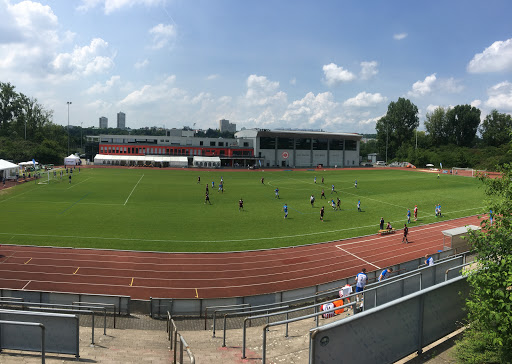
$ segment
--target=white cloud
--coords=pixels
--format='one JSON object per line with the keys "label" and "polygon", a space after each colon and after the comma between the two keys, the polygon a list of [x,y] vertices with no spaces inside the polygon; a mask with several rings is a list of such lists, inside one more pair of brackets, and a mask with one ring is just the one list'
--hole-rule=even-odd
{"label": "white cloud", "polygon": [[338,67],[335,63],[331,63],[323,66],[324,77],[325,75],[324,82],[329,86],[334,86],[341,83],[353,81],[356,77],[354,74],[340,66]]}
{"label": "white cloud", "polygon": [[385,114],[377,117],[376,117],[363,120],[360,120],[358,124],[364,126],[375,126],[378,120],[385,116]]}
{"label": "white cloud", "polygon": [[440,106],[438,105],[437,105],[429,104],[426,108],[427,113],[432,113]]}
{"label": "white cloud", "polygon": [[136,62],[134,65],[135,68],[138,69],[142,69],[146,67],[148,64],[149,66],[149,61],[148,59],[144,59],[143,61]]}
{"label": "white cloud", "polygon": [[476,54],[467,66],[467,71],[471,73],[484,73],[489,72],[512,71],[512,38],[505,41],[497,41],[487,48],[481,53]]}
{"label": "white cloud", "polygon": [[473,107],[479,108],[482,103],[482,101],[477,99],[475,100],[473,100],[470,105]]}
{"label": "white cloud", "polygon": [[374,106],[387,100],[387,98],[378,93],[373,94],[365,92],[362,92],[354,97],[347,100],[343,103],[344,106],[353,107],[367,107]]}
{"label": "white cloud", "polygon": [[295,86],[297,82],[296,78],[292,78],[291,80],[290,78],[289,84],[293,86]]}
{"label": "white cloud", "polygon": [[505,110],[509,111],[512,110],[512,83],[505,81],[495,85],[488,89],[488,93],[489,97],[485,104],[487,106],[491,108],[500,110]]}
{"label": "white cloud", "polygon": [[291,122],[302,122],[302,127],[312,127],[331,118],[331,114],[338,106],[330,92],[326,92],[315,95],[311,92],[308,92],[303,99],[295,101],[288,105],[287,109],[282,118],[283,120]]}
{"label": "white cloud", "polygon": [[13,4],[6,0],[1,0],[0,5],[0,70],[5,69],[8,74],[18,73],[36,75],[46,74],[48,64],[51,60],[56,49],[61,43],[58,33],[58,19],[50,7],[31,1],[25,1]]}
{"label": "white cloud", "polygon": [[377,67],[378,63],[376,61],[372,61],[370,62],[361,62],[361,70],[360,75],[361,79],[369,79],[377,75],[378,71]]}
{"label": "white cloud", "polygon": [[208,75],[206,79],[209,80],[209,81],[218,79],[220,76],[217,74],[210,74],[212,75]]}
{"label": "white cloud", "polygon": [[250,105],[266,105],[272,103],[279,103],[286,102],[286,93],[278,90],[279,86],[279,82],[274,82],[270,81],[264,76],[250,75],[247,80],[247,91],[245,97],[246,102]]}
{"label": "white cloud", "polygon": [[160,49],[172,44],[176,37],[176,27],[171,24],[163,25],[165,24],[158,24],[149,30],[149,33],[153,36],[152,47],[154,49]]}
{"label": "white cloud", "polygon": [[103,84],[99,83],[94,84],[94,85],[85,91],[88,94],[100,94],[105,93],[112,89],[112,87],[116,84],[118,84],[120,80],[120,76],[116,75],[117,76],[113,76]]}
{"label": "white cloud", "polygon": [[59,74],[73,78],[106,72],[114,66],[113,56],[104,55],[108,48],[108,43],[100,38],[96,38],[91,41],[90,45],[75,48],[72,53],[59,53],[51,63],[54,71]]}
{"label": "white cloud", "polygon": [[393,37],[395,40],[401,40],[405,39],[408,35],[407,33],[397,33],[399,34],[394,34]]}
{"label": "white cloud", "polygon": [[438,79],[437,90],[442,91],[449,93],[460,93],[464,88],[460,83],[460,81],[453,78],[448,78],[450,79]]}
{"label": "white cloud", "polygon": [[154,6],[165,2],[165,0],[82,0],[82,4],[76,8],[81,11],[87,11],[96,7],[103,4],[105,14],[109,14],[115,11],[120,10],[124,8],[132,7],[136,5],[150,6]]}
{"label": "white cloud", "polygon": [[431,75],[426,77],[424,81],[418,81],[413,84],[412,89],[407,95],[417,97],[422,96],[431,93],[434,82],[435,83],[436,79],[436,75],[435,73]]}

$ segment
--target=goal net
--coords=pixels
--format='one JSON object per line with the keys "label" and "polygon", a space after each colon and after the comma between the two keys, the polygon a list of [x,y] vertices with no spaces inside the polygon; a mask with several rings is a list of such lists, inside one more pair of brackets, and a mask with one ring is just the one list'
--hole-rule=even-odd
{"label": "goal net", "polygon": [[470,168],[464,168],[456,167],[452,167],[452,175],[466,176],[470,177],[474,177],[476,172],[474,169]]}
{"label": "goal net", "polygon": [[45,185],[50,183],[53,182],[60,182],[62,179],[61,173],[64,171],[60,168],[56,169],[49,170],[43,173],[41,173],[41,176],[37,183],[41,185]]}

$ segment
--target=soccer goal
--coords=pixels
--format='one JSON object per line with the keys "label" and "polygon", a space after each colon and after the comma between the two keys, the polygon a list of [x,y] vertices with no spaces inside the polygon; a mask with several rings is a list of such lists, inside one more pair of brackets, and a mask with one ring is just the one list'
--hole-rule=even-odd
{"label": "soccer goal", "polygon": [[470,177],[474,177],[476,172],[474,169],[470,168],[452,167],[452,175],[466,176]]}
{"label": "soccer goal", "polygon": [[57,181],[61,181],[61,175],[62,169],[58,168],[60,169],[55,169],[49,170],[41,174],[41,178],[39,179],[37,183],[41,185],[46,185],[50,183],[51,182]]}

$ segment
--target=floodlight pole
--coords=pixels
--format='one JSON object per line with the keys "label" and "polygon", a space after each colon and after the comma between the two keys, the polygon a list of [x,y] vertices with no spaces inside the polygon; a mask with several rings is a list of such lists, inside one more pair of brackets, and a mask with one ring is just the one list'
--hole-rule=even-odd
{"label": "floodlight pole", "polygon": [[81,147],[80,149],[82,154],[83,150],[82,152],[83,138],[83,122],[81,122]]}
{"label": "floodlight pole", "polygon": [[70,143],[69,126],[69,108],[72,103],[73,102],[68,101],[67,103],[68,111],[68,124],[67,128],[68,140],[68,156],[70,152]]}

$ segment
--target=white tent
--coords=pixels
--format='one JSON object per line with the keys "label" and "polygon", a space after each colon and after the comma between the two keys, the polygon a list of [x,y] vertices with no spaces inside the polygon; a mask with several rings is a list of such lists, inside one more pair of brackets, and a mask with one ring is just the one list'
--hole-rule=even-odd
{"label": "white tent", "polygon": [[214,168],[219,167],[221,166],[221,162],[219,157],[210,157],[194,156],[193,159],[193,165],[196,167],[201,167]]}
{"label": "white tent", "polygon": [[188,158],[184,156],[145,156],[123,155],[107,155],[97,154],[94,158],[94,164],[97,165],[146,165],[151,164],[155,166],[172,167],[188,167]]}
{"label": "white tent", "polygon": [[16,164],[0,159],[0,175],[3,179],[3,177],[8,178],[17,174],[15,173],[19,173],[19,168]]}
{"label": "white tent", "polygon": [[64,159],[64,165],[78,165],[80,160],[80,158],[72,154]]}

